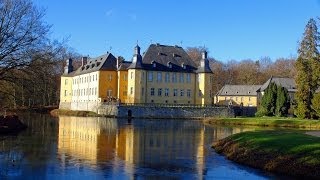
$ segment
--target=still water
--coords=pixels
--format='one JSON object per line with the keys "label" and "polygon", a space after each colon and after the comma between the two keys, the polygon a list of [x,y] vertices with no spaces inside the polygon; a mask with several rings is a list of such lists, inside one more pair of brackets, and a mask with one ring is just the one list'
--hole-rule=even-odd
{"label": "still water", "polygon": [[130,122],[124,119],[110,119],[98,117],[63,117],[55,118],[48,115],[38,114],[25,114],[22,119],[30,128],[16,136],[8,136],[0,137],[0,179],[268,179],[278,178],[274,175],[234,163],[215,153],[209,146],[215,141],[235,133],[253,129],[222,127],[212,127],[203,125],[200,121],[186,120],[146,120],[134,119]]}

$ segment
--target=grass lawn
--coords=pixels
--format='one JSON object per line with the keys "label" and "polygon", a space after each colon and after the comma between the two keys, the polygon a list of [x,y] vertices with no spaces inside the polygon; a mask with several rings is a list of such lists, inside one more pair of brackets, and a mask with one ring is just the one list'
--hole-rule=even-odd
{"label": "grass lawn", "polygon": [[240,118],[230,118],[210,119],[206,119],[205,122],[209,124],[213,124],[232,125],[243,125],[262,126],[278,127],[299,128],[316,129],[320,129],[320,121],[318,120],[307,120],[295,118],[279,117],[242,117]]}
{"label": "grass lawn", "polygon": [[320,137],[313,136],[304,134],[304,131],[288,131],[260,131],[246,132],[233,135],[219,141],[215,143],[213,147],[215,148],[217,152],[226,155],[228,158],[237,162],[245,164],[270,171],[292,175],[313,177],[320,178]]}

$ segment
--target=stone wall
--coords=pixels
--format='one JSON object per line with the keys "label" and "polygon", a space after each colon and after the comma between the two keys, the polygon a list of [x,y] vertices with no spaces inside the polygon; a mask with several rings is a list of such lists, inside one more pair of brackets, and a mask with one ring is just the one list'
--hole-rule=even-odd
{"label": "stone wall", "polygon": [[86,111],[91,111],[96,112],[98,111],[98,107],[102,104],[99,102],[70,102],[72,103],[68,102],[60,102],[59,107],[59,109],[71,110]]}
{"label": "stone wall", "polygon": [[71,108],[71,103],[69,102],[60,102],[59,106],[59,110],[60,109],[70,110]]}
{"label": "stone wall", "polygon": [[190,118],[211,117],[234,117],[234,112],[233,108],[223,107],[170,107],[148,106],[125,106],[105,105],[101,105],[98,109],[98,114],[109,115],[119,117],[128,117],[128,113],[132,112],[131,113],[132,117],[139,118]]}

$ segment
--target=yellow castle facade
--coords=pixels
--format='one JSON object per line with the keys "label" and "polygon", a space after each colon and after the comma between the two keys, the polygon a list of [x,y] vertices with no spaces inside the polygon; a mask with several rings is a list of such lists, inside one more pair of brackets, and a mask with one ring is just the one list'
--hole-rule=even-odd
{"label": "yellow castle facade", "polygon": [[213,104],[212,89],[213,76],[208,61],[206,51],[202,52],[202,58],[198,67],[180,46],[171,46],[156,44],[151,44],[143,55],[140,54],[140,47],[137,45],[134,49],[134,54],[131,62],[123,61],[115,57],[110,53],[94,58],[88,59],[83,57],[81,67],[74,71],[71,59],[67,60],[64,73],[61,77],[60,104],[60,109],[82,110],[95,111],[103,103],[117,102],[133,104],[148,104],[152,103],[161,104],[179,104],[202,105],[209,105]]}

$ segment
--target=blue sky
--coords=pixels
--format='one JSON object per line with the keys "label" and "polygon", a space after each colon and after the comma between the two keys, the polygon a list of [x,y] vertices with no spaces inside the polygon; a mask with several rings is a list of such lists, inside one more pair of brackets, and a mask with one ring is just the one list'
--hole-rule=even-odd
{"label": "blue sky", "polygon": [[206,46],[209,51],[209,56],[225,62],[232,59],[238,60],[247,59],[258,59],[266,55],[273,58],[296,56],[298,42],[301,38],[307,21],[320,15],[320,0],[218,0],[191,0],[187,1],[171,0],[157,0],[153,1],[143,0],[92,0],[88,1],[80,0],[32,0],[36,5],[47,10],[44,19],[48,24],[52,24],[51,37],[60,40],[69,37],[68,45],[76,50],[80,54],[94,57],[104,54],[111,49],[112,53],[117,56],[121,55],[127,60],[131,60],[133,49],[137,41],[144,52],[151,42],[169,45],[179,45],[183,47]]}

